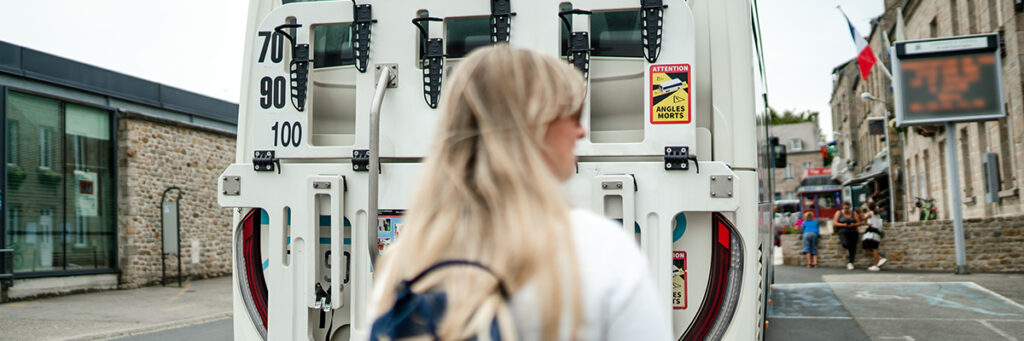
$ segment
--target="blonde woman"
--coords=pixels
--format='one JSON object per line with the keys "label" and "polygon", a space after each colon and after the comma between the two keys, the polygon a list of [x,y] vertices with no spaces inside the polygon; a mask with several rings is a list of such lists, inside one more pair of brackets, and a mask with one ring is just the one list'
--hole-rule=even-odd
{"label": "blonde woman", "polygon": [[[571,210],[559,188],[574,173],[575,165],[574,144],[586,134],[580,123],[586,87],[580,73],[561,60],[535,52],[500,45],[475,50],[452,71],[442,95],[441,117],[433,149],[426,161],[407,216],[402,236],[379,262],[370,304],[371,314],[375,319],[371,339],[434,336],[447,341],[475,337],[513,339],[670,340],[671,336],[667,303],[657,300],[646,264],[634,243],[614,222],[582,210]],[[437,299],[436,292],[443,292],[439,324],[420,323],[420,334],[410,332],[396,309],[406,309],[411,299]],[[438,309],[415,306],[429,320]]]}

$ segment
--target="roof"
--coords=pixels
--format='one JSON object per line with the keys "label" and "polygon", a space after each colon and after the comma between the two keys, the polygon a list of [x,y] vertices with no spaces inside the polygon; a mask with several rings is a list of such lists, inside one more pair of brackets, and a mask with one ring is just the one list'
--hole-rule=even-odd
{"label": "roof", "polygon": [[803,141],[803,151],[787,150],[788,153],[810,152],[819,153],[820,132],[817,124],[813,122],[801,122],[797,123],[774,125],[769,126],[769,135],[779,138],[779,142],[786,145],[789,149],[790,141],[797,138]]}
{"label": "roof", "polygon": [[0,73],[4,73],[103,95],[111,97],[196,116],[237,126],[238,118],[238,104],[229,102],[117,72],[86,64],[43,52],[0,41]]}

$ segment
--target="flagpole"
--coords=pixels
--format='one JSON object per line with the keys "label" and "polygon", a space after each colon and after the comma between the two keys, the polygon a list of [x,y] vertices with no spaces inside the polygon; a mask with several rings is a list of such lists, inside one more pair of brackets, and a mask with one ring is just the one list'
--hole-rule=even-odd
{"label": "flagpole", "polygon": [[[884,50],[882,52],[888,53],[891,43],[887,33],[884,29],[881,32],[884,47],[883,45]],[[885,73],[885,75],[889,77],[890,82],[893,82],[893,77],[891,71],[886,68],[885,63],[879,62],[879,65]],[[887,60],[891,60],[891,55]]]}
{"label": "flagpole", "polygon": [[884,75],[885,75],[892,83],[893,79],[891,72],[885,67],[884,63],[883,63],[879,61],[879,62],[874,63],[876,64],[880,67]]}

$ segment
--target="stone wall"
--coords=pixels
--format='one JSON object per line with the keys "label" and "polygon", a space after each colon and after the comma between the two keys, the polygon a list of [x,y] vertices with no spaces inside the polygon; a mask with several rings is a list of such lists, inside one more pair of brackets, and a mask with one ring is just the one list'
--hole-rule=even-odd
{"label": "stone wall", "polygon": [[[889,260],[884,268],[922,270],[953,271],[956,263],[952,222],[948,220],[919,222],[900,222],[884,226],[885,235],[879,249],[881,255]],[[966,219],[964,223],[964,230],[967,264],[971,272],[1024,272],[1024,216]],[[845,267],[847,251],[839,244],[838,235],[823,235],[819,242],[819,265],[825,267]],[[800,254],[802,242],[799,235],[783,235],[782,242],[784,263],[788,265],[805,265],[806,257]],[[858,244],[855,266],[862,269],[871,265],[872,260]]]}
{"label": "stone wall", "polygon": [[[121,271],[120,288],[131,288],[157,283],[161,280],[161,231],[160,210],[161,196],[165,189],[175,185],[183,190],[180,207],[182,271],[184,278],[204,278],[231,274],[231,210],[220,207],[217,203],[217,176],[234,161],[235,138],[232,134],[138,116],[124,116],[119,119],[118,164],[119,171],[118,188],[118,265]],[[177,260],[174,255],[168,255],[166,268],[169,282],[176,280]],[[195,244],[198,248],[198,259],[192,259]],[[168,193],[169,201],[176,195]]]}

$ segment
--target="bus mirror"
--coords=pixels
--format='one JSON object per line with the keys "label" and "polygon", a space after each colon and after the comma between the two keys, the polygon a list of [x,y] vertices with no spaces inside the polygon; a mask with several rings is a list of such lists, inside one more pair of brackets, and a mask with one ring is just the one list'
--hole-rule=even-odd
{"label": "bus mirror", "polygon": [[787,163],[787,156],[786,147],[780,144],[778,137],[770,137],[770,148],[773,166],[775,168],[785,168]]}

